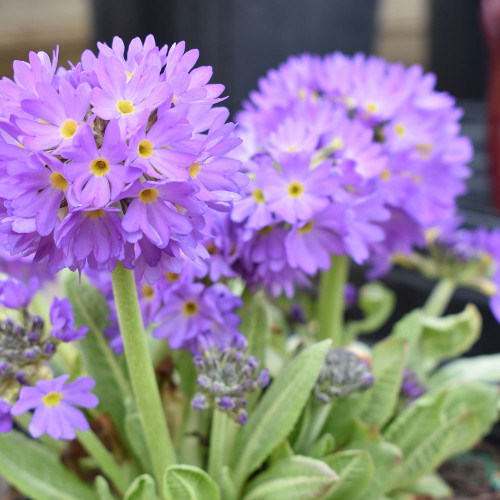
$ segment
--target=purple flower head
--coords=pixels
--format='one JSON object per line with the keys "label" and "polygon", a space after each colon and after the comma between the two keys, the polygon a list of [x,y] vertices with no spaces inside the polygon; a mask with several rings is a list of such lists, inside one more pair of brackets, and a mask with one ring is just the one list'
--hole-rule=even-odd
{"label": "purple flower head", "polygon": [[50,311],[50,318],[52,326],[51,335],[55,338],[63,341],[64,342],[70,342],[83,338],[88,331],[88,327],[83,326],[75,330],[73,310],[71,304],[67,298],[60,299],[54,296]]}
{"label": "purple flower head", "polygon": [[[214,108],[224,87],[208,84],[213,71],[208,67],[195,68],[198,50],[185,51],[185,43],[159,48],[151,35],[143,41],[134,38],[127,50],[122,40],[115,38],[111,47],[98,43],[99,53],[83,52],[81,61],[67,70],[57,68],[57,55],[52,62],[45,53],[30,54],[30,63],[15,62],[14,81],[2,79],[0,83],[0,231],[8,236],[8,250],[13,254],[32,256],[36,261],[47,262],[50,270],[55,272],[64,267],[81,270],[86,267],[112,270],[119,261],[153,283],[166,270],[173,272],[188,258],[198,264],[209,255],[202,242],[205,213],[215,209],[229,211],[247,177],[239,173],[240,162],[229,154],[241,143],[232,124],[226,122],[229,114],[226,108]],[[145,195],[146,190],[158,194],[156,203]]]}
{"label": "purple flower head", "polygon": [[11,431],[13,427],[13,420],[11,414],[11,406],[8,402],[1,398],[0,399],[0,433],[7,433]]}
{"label": "purple flower head", "polygon": [[246,347],[244,342],[242,346],[238,339],[219,348],[208,338],[200,342],[200,351],[192,361],[198,374],[197,382],[199,392],[195,396],[192,402],[193,407],[199,411],[212,407],[226,412],[236,422],[244,424],[246,420],[246,413],[244,409],[247,403],[247,396],[253,392],[264,388],[269,384],[270,378],[267,370],[259,370],[259,363],[256,358],[245,353]]}
{"label": "purple flower head", "polygon": [[36,276],[31,278],[27,287],[23,282],[9,277],[4,280],[0,281],[0,304],[8,308],[15,309],[26,308],[29,304],[39,287],[39,280]]}
{"label": "purple flower head", "polygon": [[12,408],[12,415],[19,415],[33,408],[34,412],[29,428],[30,433],[35,439],[46,433],[54,439],[61,439],[70,440],[76,438],[75,429],[85,431],[89,429],[89,425],[83,413],[74,406],[93,408],[98,405],[98,398],[89,391],[96,385],[93,379],[86,377],[78,379],[66,385],[69,375],[63,375],[50,381],[44,380],[38,381],[34,387],[22,387],[18,401]]}

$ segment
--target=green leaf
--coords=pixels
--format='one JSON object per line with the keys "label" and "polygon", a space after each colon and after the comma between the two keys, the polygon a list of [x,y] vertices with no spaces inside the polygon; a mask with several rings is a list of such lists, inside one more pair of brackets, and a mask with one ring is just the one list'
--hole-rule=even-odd
{"label": "green leaf", "polygon": [[294,453],[288,439],[285,439],[273,450],[269,457],[270,465],[277,461],[294,456]]}
{"label": "green leaf", "polygon": [[66,469],[55,454],[49,452],[46,447],[16,431],[12,431],[8,434],[0,434],[0,474],[11,484],[21,492],[35,500],[95,500],[96,494],[92,487],[84,483]]}
{"label": "green leaf", "polygon": [[186,465],[173,465],[168,467],[165,472],[165,484],[166,500],[220,500],[220,492],[218,487],[214,480],[203,470],[194,466]]}
{"label": "green leaf", "polygon": [[258,475],[256,479],[249,484],[244,500],[311,500],[323,498],[338,479],[337,474],[323,462],[307,457],[295,456],[277,462],[266,471]]}
{"label": "green leaf", "polygon": [[148,471],[153,470],[150,461],[149,455],[142,425],[140,420],[140,416],[135,401],[132,397],[127,397],[125,400],[125,418],[124,423],[125,431],[125,435],[130,446],[131,451],[141,466],[143,470]]}
{"label": "green leaf", "polygon": [[240,330],[248,340],[248,351],[258,359],[262,366],[264,365],[266,351],[266,347],[268,342],[271,329],[271,315],[264,291],[259,291],[241,311],[240,315],[241,319]]}
{"label": "green leaf", "polygon": [[313,458],[317,458],[319,459],[324,457],[335,449],[335,438],[331,434],[327,433],[317,440],[309,450],[307,450],[307,455]]}
{"label": "green leaf", "polygon": [[132,482],[124,496],[124,500],[153,500],[157,498],[156,487],[154,479],[150,475],[144,474],[139,476]]}
{"label": "green leaf", "polygon": [[237,500],[237,492],[232,475],[231,469],[227,466],[223,466],[220,472],[218,484],[219,484],[221,493],[221,500]]}
{"label": "green leaf", "polygon": [[364,319],[357,321],[353,321],[347,324],[347,332],[350,339],[355,338],[360,332],[365,334],[375,332],[384,325],[394,310],[396,300],[394,292],[380,282],[371,282],[360,288],[358,304],[364,314]]}
{"label": "green leaf", "polygon": [[247,477],[258,468],[272,451],[291,431],[310,395],[312,389],[316,381],[331,343],[328,339],[308,347],[288,363],[277,379],[268,388],[263,397],[252,413],[239,436],[236,446],[235,482],[239,489]]}
{"label": "green leaf", "polygon": [[64,280],[66,294],[73,306],[76,326],[85,325],[89,327],[89,331],[79,344],[87,374],[96,380],[95,394],[99,397],[99,405],[97,409],[100,413],[106,413],[110,415],[124,436],[124,419],[125,415],[124,400],[131,395],[130,385],[126,376],[123,361],[118,358],[109,347],[103,331],[107,324],[108,310],[105,299],[99,291],[89,283],[84,276],[80,284],[77,273],[68,273]]}
{"label": "green leaf", "polygon": [[453,497],[453,491],[443,479],[436,473],[430,473],[421,477],[404,489],[404,492],[432,498],[435,499],[447,499]]}
{"label": "green leaf", "polygon": [[114,495],[112,494],[108,483],[106,479],[102,476],[97,476],[94,484],[98,494],[99,500],[116,500]]}
{"label": "green leaf", "polygon": [[496,383],[500,382],[500,354],[491,354],[455,360],[448,363],[431,375],[428,381],[428,385],[433,388],[438,388],[450,384],[474,381],[489,383]]}
{"label": "green leaf", "polygon": [[373,478],[374,472],[374,468],[372,460],[368,452],[359,450],[351,450],[336,453],[323,458],[323,461],[338,474],[339,478],[324,500],[355,500],[362,499],[364,494],[369,488]]}
{"label": "green leaf", "polygon": [[468,304],[461,313],[438,318],[425,316],[422,317],[422,327],[421,348],[424,356],[431,359],[435,365],[441,361],[455,357],[469,350],[479,337],[481,331],[482,319],[478,310],[473,304]]}
{"label": "green leaf", "polygon": [[434,470],[447,459],[456,454],[457,452],[470,447],[476,442],[479,436],[479,422],[477,417],[471,412],[460,416],[442,425],[435,428],[433,432],[424,439],[405,459],[398,469],[397,477],[392,486],[392,490],[398,490],[403,488],[412,483],[421,476]]}
{"label": "green leaf", "polygon": [[366,392],[369,394],[369,402],[365,411],[361,417],[363,421],[370,425],[376,426],[380,428],[391,418],[394,412],[398,401],[404,368],[405,368],[408,354],[408,344],[405,339],[395,338],[391,338],[378,343],[374,348],[372,352],[372,370],[375,380],[373,387]]}

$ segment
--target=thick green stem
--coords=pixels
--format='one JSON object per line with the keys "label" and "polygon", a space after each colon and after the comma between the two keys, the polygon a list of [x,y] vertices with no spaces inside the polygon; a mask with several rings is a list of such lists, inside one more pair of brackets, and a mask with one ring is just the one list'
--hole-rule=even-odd
{"label": "thick green stem", "polygon": [[160,398],[154,370],[148,350],[146,336],[141,315],[133,272],[125,269],[120,262],[112,272],[113,289],[120,329],[122,335],[127,366],[145,437],[155,478],[160,489],[163,482],[163,475],[166,467],[176,462],[175,451],[168,430]]}
{"label": "thick green stem", "polygon": [[229,423],[228,419],[229,419],[228,415],[224,412],[214,408],[212,419],[208,463],[208,472],[211,477],[217,481],[219,477],[220,471],[224,464],[225,454],[226,430]]}
{"label": "thick green stem", "polygon": [[428,315],[437,317],[442,315],[445,311],[455,291],[457,285],[453,280],[445,278],[445,279],[440,280],[431,293],[423,307],[423,311]]}
{"label": "thick green stem", "polygon": [[110,452],[105,447],[92,430],[82,432],[78,431],[77,436],[79,441],[83,447],[94,460],[105,476],[112,482],[119,492],[120,494],[124,494],[128,486],[128,481],[122,470]]}
{"label": "thick green stem", "polygon": [[344,287],[348,278],[349,264],[349,259],[347,255],[343,256],[332,255],[332,260],[330,269],[322,274],[320,280],[319,311],[318,319],[320,324],[319,327],[319,339],[332,338],[332,347],[342,347],[345,342],[343,329],[344,307]]}

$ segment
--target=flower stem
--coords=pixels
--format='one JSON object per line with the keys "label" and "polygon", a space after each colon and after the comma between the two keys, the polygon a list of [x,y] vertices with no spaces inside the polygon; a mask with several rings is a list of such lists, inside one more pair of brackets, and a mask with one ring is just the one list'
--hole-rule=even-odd
{"label": "flower stem", "polygon": [[445,311],[455,291],[457,285],[454,281],[448,278],[444,278],[438,282],[429,296],[423,307],[424,313],[436,317],[441,316]]}
{"label": "flower stem", "polygon": [[331,265],[330,269],[322,274],[320,280],[319,311],[318,319],[320,323],[319,330],[319,339],[332,338],[332,347],[339,347],[343,346],[345,342],[343,328],[344,306],[344,287],[348,277],[349,265],[349,259],[347,255],[342,256],[332,255]]}
{"label": "flower stem", "polygon": [[134,394],[138,408],[139,414],[156,480],[159,487],[163,484],[163,475],[166,467],[175,463],[176,459],[174,448],[167,427],[166,420],[162,406],[153,367],[147,345],[146,335],[141,315],[133,272],[124,268],[119,262],[112,274],[113,289],[121,334],[123,339],[125,356]]}
{"label": "flower stem", "polygon": [[79,441],[83,447],[94,460],[105,476],[112,482],[122,496],[128,487],[128,481],[124,473],[110,452],[106,448],[92,430],[82,432],[77,430],[77,436]]}
{"label": "flower stem", "polygon": [[208,463],[208,472],[211,477],[217,481],[222,467],[224,464],[225,453],[226,431],[227,427],[229,424],[229,418],[226,413],[217,409],[214,409],[212,417]]}

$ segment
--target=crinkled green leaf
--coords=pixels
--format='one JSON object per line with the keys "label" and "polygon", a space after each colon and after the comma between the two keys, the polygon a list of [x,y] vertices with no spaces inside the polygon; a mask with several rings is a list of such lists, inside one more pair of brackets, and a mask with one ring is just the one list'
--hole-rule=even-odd
{"label": "crinkled green leaf", "polygon": [[431,375],[428,381],[428,385],[433,388],[438,388],[450,384],[478,381],[476,382],[496,383],[500,382],[500,354],[492,354],[454,360],[439,369]]}
{"label": "crinkled green leaf", "polygon": [[218,487],[214,480],[203,470],[194,466],[186,465],[172,465],[167,468],[165,472],[165,484],[166,500],[220,500],[220,492]]}
{"label": "crinkled green leaf", "polygon": [[144,433],[136,403],[131,397],[125,398],[125,411],[126,411],[124,423],[125,431],[125,435],[130,446],[132,453],[145,471],[151,471],[152,469]]}
{"label": "crinkled green leaf", "polygon": [[260,474],[249,484],[244,500],[311,500],[323,498],[335,483],[338,478],[336,473],[322,461],[302,456],[295,456],[277,461],[272,467]]}
{"label": "crinkled green leaf", "polygon": [[237,492],[232,475],[231,469],[227,466],[223,466],[221,469],[219,478],[218,483],[220,487],[221,500],[237,500]]}
{"label": "crinkled green leaf", "polygon": [[315,442],[307,451],[307,455],[319,459],[324,457],[330,453],[332,453],[335,447],[335,439],[330,433],[326,433]]}
{"label": "crinkled green leaf", "polygon": [[124,496],[124,500],[153,500],[157,499],[156,486],[154,479],[148,474],[144,474],[137,477],[131,484],[126,492]]}
{"label": "crinkled green leaf", "polygon": [[365,451],[355,450],[343,451],[328,456],[322,459],[333,470],[338,474],[339,479],[323,500],[362,500],[364,494],[369,488],[373,478],[374,472],[374,468],[372,460],[369,453]]}
{"label": "crinkled green leaf", "polygon": [[87,374],[96,380],[96,385],[93,391],[99,398],[98,412],[110,414],[123,436],[125,412],[124,401],[126,397],[130,396],[131,392],[123,361],[118,358],[110,348],[103,331],[108,323],[107,317],[109,312],[103,295],[82,276],[81,284],[77,273],[69,273],[65,278],[64,283],[66,294],[73,306],[76,326],[84,325],[88,326],[89,330],[84,339],[79,342],[85,368]]}
{"label": "crinkled green leaf", "polygon": [[396,300],[394,292],[380,282],[370,282],[360,288],[358,304],[363,312],[364,316],[362,320],[353,321],[347,324],[347,334],[351,339],[361,333],[365,334],[374,332],[384,325],[394,310]]}
{"label": "crinkled green leaf", "polygon": [[21,492],[35,500],[95,500],[96,494],[92,487],[84,483],[66,469],[55,454],[49,451],[46,447],[16,431],[12,431],[7,434],[0,434],[0,474]]}
{"label": "crinkled green leaf", "polygon": [[331,343],[328,339],[308,347],[288,363],[277,379],[273,381],[258,404],[253,411],[239,436],[236,446],[235,462],[235,480],[237,487],[241,487],[246,478],[262,464],[272,451],[291,431],[309,397]]}
{"label": "crinkled green leaf", "polygon": [[421,347],[423,355],[436,363],[448,359],[455,357],[469,350],[479,337],[481,331],[482,319],[480,313],[474,305],[468,304],[461,313],[437,318],[433,317],[423,316],[421,321],[422,327]]}
{"label": "crinkled green leaf", "polygon": [[436,499],[447,499],[453,497],[453,491],[447,483],[436,473],[430,473],[419,478],[413,483],[404,488],[404,492]]}
{"label": "crinkled green leaf", "polygon": [[391,338],[378,343],[374,348],[372,352],[372,370],[375,380],[373,387],[367,391],[369,395],[369,402],[364,412],[361,417],[363,421],[370,425],[380,428],[392,417],[397,404],[404,370],[406,366],[408,351],[408,344],[405,339],[397,338]]}
{"label": "crinkled green leaf", "polygon": [[405,457],[403,462],[398,468],[398,474],[392,486],[391,490],[399,490],[412,483],[421,476],[433,471],[446,460],[457,453],[457,452],[470,447],[477,441],[480,435],[480,425],[478,419],[475,414],[472,412],[460,415],[454,419],[436,427],[433,432],[426,437],[412,452]]}

